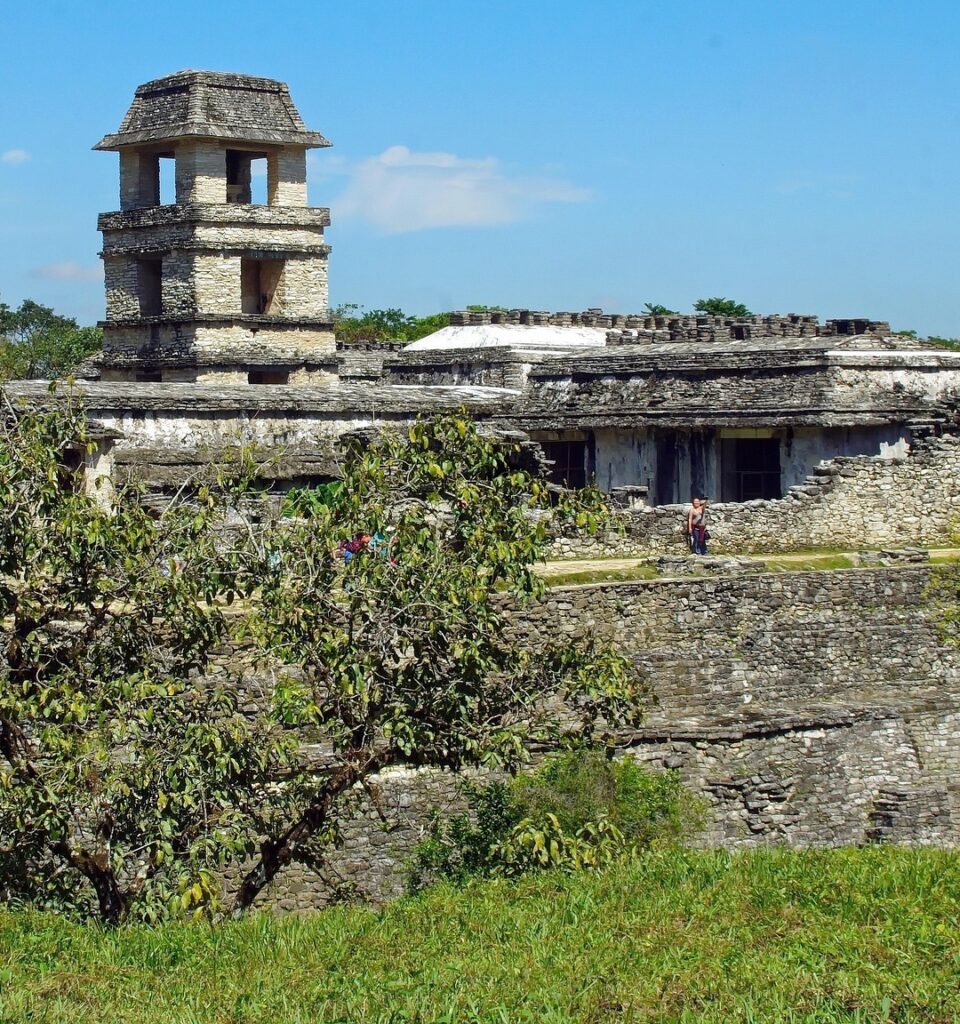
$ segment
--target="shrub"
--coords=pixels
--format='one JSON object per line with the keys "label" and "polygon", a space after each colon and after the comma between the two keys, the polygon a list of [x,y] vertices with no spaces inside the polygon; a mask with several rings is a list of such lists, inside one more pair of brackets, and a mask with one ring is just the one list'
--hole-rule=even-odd
{"label": "shrub", "polygon": [[293,487],[284,495],[281,507],[281,514],[285,517],[291,517],[319,514],[321,509],[333,508],[338,503],[342,487],[342,481],[335,480],[308,487]]}
{"label": "shrub", "polygon": [[749,309],[742,303],[723,297],[711,297],[697,300],[694,304],[694,310],[714,315],[740,317],[751,315]]}
{"label": "shrub", "polygon": [[513,876],[545,868],[576,870],[604,867],[655,843],[678,842],[699,823],[700,806],[685,790],[676,771],[650,771],[632,758],[609,759],[602,750],[582,748],[548,757],[536,771],[507,782],[465,783],[463,787],[469,810],[445,820],[435,813],[427,837],[417,846],[409,873],[409,888],[415,892],[442,878],[460,884],[475,876]]}
{"label": "shrub", "polygon": [[574,834],[587,823],[606,820],[618,828],[630,844],[646,846],[657,840],[678,841],[691,827],[690,812],[685,809],[685,791],[676,771],[651,771],[629,756],[616,759],[609,759],[603,750],[577,749],[548,758],[536,772],[516,779],[514,786],[525,817],[539,821],[549,814],[555,815],[565,833]]}

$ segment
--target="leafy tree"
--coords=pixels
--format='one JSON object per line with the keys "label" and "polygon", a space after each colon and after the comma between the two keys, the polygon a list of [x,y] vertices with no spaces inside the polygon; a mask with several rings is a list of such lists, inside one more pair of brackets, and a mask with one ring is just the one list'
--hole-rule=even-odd
{"label": "leafy tree", "polygon": [[[261,534],[248,572],[260,585],[254,630],[264,650],[296,667],[297,673],[278,687],[278,706],[286,724],[330,737],[337,761],[293,819],[261,841],[259,858],[240,886],[235,910],[242,912],[287,862],[310,857],[313,838],[331,828],[339,797],[372,774],[392,765],[429,765],[456,770],[469,765],[496,765],[512,770],[523,762],[528,741],[556,741],[561,734],[590,741],[602,721],[606,729],[640,717],[640,688],[626,662],[585,637],[575,643],[551,636],[513,637],[505,601],[523,602],[541,595],[544,585],[532,567],[549,546],[546,509],[584,529],[596,528],[605,518],[595,494],[553,496],[543,481],[518,467],[519,446],[487,438],[463,415],[416,423],[405,433],[384,433],[366,448],[354,445],[346,457],[343,484],[335,504],[304,507],[302,518],[281,520]],[[339,543],[351,538],[369,538],[349,558],[330,556]]]}
{"label": "leafy tree", "polygon": [[76,320],[58,315],[51,308],[27,299],[15,310],[0,302],[0,379],[54,379],[65,376],[83,359],[102,348],[102,331],[96,327],[78,327]]}
{"label": "leafy tree", "polygon": [[733,317],[742,317],[751,315],[749,309],[743,304],[730,299],[719,297],[698,299],[694,304],[694,310],[714,315]]}
{"label": "leafy tree", "polygon": [[292,795],[269,785],[294,758],[294,746],[265,714],[242,714],[234,687],[201,676],[213,646],[225,639],[226,623],[218,598],[231,598],[230,557],[218,549],[214,529],[221,514],[213,495],[201,488],[196,505],[173,504],[159,519],[144,510],[134,493],[120,493],[112,510],[77,488],[68,466],[82,456],[88,442],[84,412],[68,400],[62,412],[16,413],[0,394],[0,893],[40,905],[96,916],[111,925],[130,917],[153,920],[172,913],[209,911],[218,901],[213,875],[233,859],[252,852],[254,836],[269,829]]}
{"label": "leafy tree", "polygon": [[649,302],[644,304],[644,311],[647,315],[658,316],[662,316],[677,315],[677,311],[670,309],[663,305]]}
{"label": "leafy tree", "polygon": [[[350,450],[343,485],[328,503],[308,502],[294,517],[249,515],[241,524],[244,550],[229,547],[223,519],[228,510],[205,485],[158,517],[145,510],[134,491],[119,491],[110,510],[78,487],[70,469],[89,446],[83,411],[68,400],[59,412],[18,412],[0,399],[0,886],[6,897],[99,917],[107,923],[215,910],[220,892],[215,877],[230,865],[249,864],[233,906],[242,913],[283,865],[296,858],[313,862],[333,836],[339,798],[387,765],[500,765],[512,770],[525,759],[525,742],[572,734],[581,739],[640,717],[640,690],[624,661],[584,638],[573,644],[549,637],[514,641],[504,601],[534,598],[544,587],[532,566],[550,541],[543,514],[553,498],[544,483],[519,467],[517,446],[486,438],[463,416],[422,423]],[[247,597],[249,641],[298,670],[271,691],[241,702],[232,680],[206,672],[212,650],[229,636],[224,606],[238,593]],[[560,497],[555,512],[587,529],[601,524],[604,513],[590,494]],[[335,763],[319,776],[299,744],[305,732],[332,740]],[[348,562],[338,551],[338,543],[365,533],[371,535]]]}
{"label": "leafy tree", "polygon": [[448,325],[450,317],[445,313],[439,313],[424,317],[408,316],[397,308],[371,310],[364,313],[361,306],[354,304],[345,304],[334,309],[335,333],[338,340],[349,342],[363,342],[414,341]]}

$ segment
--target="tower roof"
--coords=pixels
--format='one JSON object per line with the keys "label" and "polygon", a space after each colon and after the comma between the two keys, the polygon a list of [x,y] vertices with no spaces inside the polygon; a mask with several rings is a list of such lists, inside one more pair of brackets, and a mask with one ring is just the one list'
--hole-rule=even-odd
{"label": "tower roof", "polygon": [[291,99],[287,85],[279,81],[240,74],[187,70],[142,84],[136,89],[135,98],[116,133],[106,135],[93,148],[97,150],[116,150],[126,146],[194,137],[274,145],[297,145],[313,148],[330,146],[329,142],[319,133],[307,129]]}

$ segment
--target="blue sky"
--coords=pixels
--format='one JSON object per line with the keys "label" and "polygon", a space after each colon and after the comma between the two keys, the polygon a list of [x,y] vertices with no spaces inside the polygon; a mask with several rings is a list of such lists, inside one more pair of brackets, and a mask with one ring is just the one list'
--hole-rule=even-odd
{"label": "blue sky", "polygon": [[699,297],[725,294],[760,312],[812,312],[824,317],[866,315],[929,334],[960,336],[958,169],[960,165],[960,5],[947,0],[636,2],[369,0],[305,0],[78,4],[36,0],[4,12],[0,140],[0,297],[12,305],[28,295],[89,323],[103,316],[96,214],[117,207],[117,156],[89,150],[102,135],[117,128],[138,83],[185,68],[238,71],[286,80],[307,124],[335,143],[310,159],[310,202],[332,208],[331,300],[424,313],[478,303],[546,309],[634,311],[650,300],[688,311]]}

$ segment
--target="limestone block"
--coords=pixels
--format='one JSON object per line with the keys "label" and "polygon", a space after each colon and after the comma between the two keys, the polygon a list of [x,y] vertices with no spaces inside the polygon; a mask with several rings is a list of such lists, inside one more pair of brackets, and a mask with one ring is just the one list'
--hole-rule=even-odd
{"label": "limestone block", "polygon": [[272,206],[307,206],[306,160],[306,150],[301,147],[286,147],[268,153],[268,203]]}
{"label": "limestone block", "polygon": [[179,142],[176,148],[176,198],[178,204],[193,203],[226,203],[226,151],[221,143],[210,141]]}

